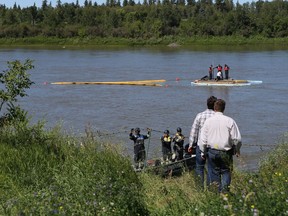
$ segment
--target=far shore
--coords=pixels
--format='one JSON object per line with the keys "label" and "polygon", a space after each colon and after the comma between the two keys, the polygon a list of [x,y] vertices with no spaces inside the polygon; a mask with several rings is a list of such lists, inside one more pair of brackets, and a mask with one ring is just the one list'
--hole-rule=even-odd
{"label": "far shore", "polygon": [[140,38],[120,38],[88,37],[78,37],[68,38],[48,37],[36,36],[38,37],[20,38],[0,38],[0,48],[22,48],[20,47],[27,48],[110,48],[133,47],[143,46],[148,47],[167,47],[171,49],[184,48],[197,48],[201,49],[206,48],[218,50],[221,47],[233,49],[254,49],[258,50],[265,49],[279,49],[288,50],[288,38],[267,38],[259,37],[247,38],[234,36],[216,37],[196,37],[184,38],[171,36],[169,37],[144,39]]}

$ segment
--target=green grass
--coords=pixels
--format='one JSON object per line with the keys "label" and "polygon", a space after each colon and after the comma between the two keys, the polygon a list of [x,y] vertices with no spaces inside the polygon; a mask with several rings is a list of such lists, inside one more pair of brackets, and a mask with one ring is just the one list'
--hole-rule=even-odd
{"label": "green grass", "polygon": [[288,215],[288,175],[287,171],[288,163],[287,151],[288,147],[288,138],[286,134],[280,144],[266,157],[262,161],[258,172],[248,172],[234,171],[231,187],[231,195],[222,195],[206,190],[200,191],[195,183],[193,172],[186,172],[183,176],[163,178],[147,173],[135,173],[132,168],[130,157],[124,154],[121,144],[107,142],[97,139],[87,133],[87,137],[81,140],[70,135],[61,133],[59,127],[49,130],[44,130],[44,124],[39,123],[32,126],[22,125],[2,127],[0,133],[0,215],[150,215],[262,215]]}
{"label": "green grass", "polygon": [[186,47],[198,45],[204,46],[211,45],[226,45],[241,46],[245,45],[250,46],[255,46],[268,45],[279,46],[279,48],[288,47],[288,38],[276,38],[252,37],[248,38],[237,36],[213,37],[212,36],[202,37],[197,36],[191,37],[167,36],[160,38],[151,38],[147,39],[139,38],[127,38],[105,37],[106,38],[98,37],[76,37],[68,38],[46,37],[36,36],[38,37],[16,38],[0,38],[0,46],[5,47],[7,46],[12,47],[17,47],[21,46],[26,47],[61,47],[61,48],[65,47],[69,48],[80,47],[112,47],[135,46],[166,46],[173,43],[182,46]]}

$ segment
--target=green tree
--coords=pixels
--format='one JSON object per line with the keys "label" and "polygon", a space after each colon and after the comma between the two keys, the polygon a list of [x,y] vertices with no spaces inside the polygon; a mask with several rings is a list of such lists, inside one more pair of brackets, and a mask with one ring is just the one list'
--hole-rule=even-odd
{"label": "green tree", "polygon": [[30,74],[27,73],[27,71],[34,68],[32,61],[28,59],[23,64],[18,60],[13,61],[8,63],[8,69],[3,71],[0,75],[0,87],[1,85],[0,94],[0,113],[5,106],[8,112],[4,112],[3,117],[2,115],[1,122],[3,126],[3,120],[8,121],[19,120],[23,121],[27,120],[26,117],[26,112],[20,108],[20,106],[15,104],[18,100],[18,97],[23,97],[28,96],[26,92],[34,82],[30,81]]}

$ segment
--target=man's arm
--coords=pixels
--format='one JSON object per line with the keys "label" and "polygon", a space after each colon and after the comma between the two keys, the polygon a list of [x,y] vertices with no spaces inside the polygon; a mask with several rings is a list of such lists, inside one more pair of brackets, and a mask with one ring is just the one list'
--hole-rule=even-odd
{"label": "man's arm", "polygon": [[130,131],[129,136],[130,139],[133,140],[134,140],[134,135],[133,137],[134,129],[133,127]]}
{"label": "man's arm", "polygon": [[200,134],[198,145],[201,152],[201,156],[204,160],[205,158],[205,156],[207,151],[208,135],[208,130],[206,122],[206,120],[201,130],[201,136]]}
{"label": "man's arm", "polygon": [[239,129],[235,121],[234,121],[232,126],[230,134],[233,146],[235,150],[235,154],[237,157],[240,156],[240,149],[242,145],[241,136]]}
{"label": "man's arm", "polygon": [[197,115],[192,125],[189,138],[189,148],[192,148],[193,144],[197,143],[198,139],[199,129],[199,120],[198,115]]}

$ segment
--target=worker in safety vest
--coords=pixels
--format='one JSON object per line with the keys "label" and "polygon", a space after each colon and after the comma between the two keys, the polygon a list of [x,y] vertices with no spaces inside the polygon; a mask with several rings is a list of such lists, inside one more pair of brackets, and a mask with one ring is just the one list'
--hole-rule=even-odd
{"label": "worker in safety vest", "polygon": [[184,140],[185,138],[183,134],[182,135],[182,130],[179,126],[177,129],[177,133],[174,135],[173,140],[174,143],[173,148],[174,153],[176,156],[175,160],[178,161],[183,159],[184,147],[183,148],[184,144]]}
{"label": "worker in safety vest", "polygon": [[[217,67],[217,72],[222,72],[221,73],[221,77],[223,80],[223,74],[222,70],[223,68],[219,63]],[[218,73],[217,74],[217,79],[218,77]]]}
{"label": "worker in safety vest", "polygon": [[228,81],[229,77],[229,69],[230,69],[228,65],[226,64],[224,65],[225,79],[227,79]]}
{"label": "worker in safety vest", "polygon": [[209,76],[209,80],[212,80],[214,75],[213,73],[214,69],[213,71],[213,65],[210,65],[210,66],[208,70]]}
{"label": "worker in safety vest", "polygon": [[146,153],[145,149],[144,140],[149,138],[151,135],[151,129],[148,128],[147,131],[147,135],[140,134],[140,128],[132,128],[129,135],[129,138],[134,141],[134,156],[135,168],[137,169],[141,169],[144,167],[144,163],[146,158]]}
{"label": "worker in safety vest", "polygon": [[167,163],[170,161],[171,161],[172,155],[172,150],[171,146],[172,140],[171,136],[169,134],[169,130],[165,130],[163,136],[159,139],[161,139],[162,149],[163,160],[166,164]]}

